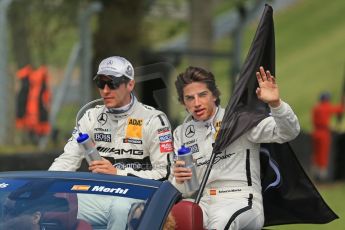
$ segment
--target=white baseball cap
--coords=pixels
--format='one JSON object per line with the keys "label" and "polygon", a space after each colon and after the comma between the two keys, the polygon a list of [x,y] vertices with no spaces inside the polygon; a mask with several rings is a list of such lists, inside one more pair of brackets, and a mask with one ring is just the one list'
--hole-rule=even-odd
{"label": "white baseball cap", "polygon": [[132,80],[134,79],[134,70],[132,64],[126,59],[122,57],[118,56],[112,56],[102,60],[99,66],[97,74],[94,78],[95,79],[100,75],[104,75],[111,76],[116,77],[114,78],[125,76]]}

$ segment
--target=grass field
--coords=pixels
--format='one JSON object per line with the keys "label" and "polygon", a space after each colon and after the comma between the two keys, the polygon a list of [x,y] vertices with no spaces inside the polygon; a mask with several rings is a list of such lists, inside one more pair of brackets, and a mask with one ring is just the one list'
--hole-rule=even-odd
{"label": "grass field", "polygon": [[276,73],[282,96],[285,99],[292,105],[298,116],[303,129],[307,131],[311,130],[310,112],[313,105],[317,99],[320,92],[324,90],[331,92],[334,102],[339,102],[345,71],[345,1],[341,0],[324,1],[322,0],[300,0],[296,4],[285,10],[274,14],[276,42]]}

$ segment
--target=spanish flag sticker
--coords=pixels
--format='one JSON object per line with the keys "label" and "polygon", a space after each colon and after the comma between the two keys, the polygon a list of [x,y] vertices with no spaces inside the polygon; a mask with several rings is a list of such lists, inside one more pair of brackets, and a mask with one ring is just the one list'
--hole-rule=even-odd
{"label": "spanish flag sticker", "polygon": [[209,191],[210,195],[217,195],[217,190],[215,189],[210,189]]}
{"label": "spanish flag sticker", "polygon": [[88,191],[91,186],[87,185],[74,185],[71,189],[71,190],[84,191]]}
{"label": "spanish flag sticker", "polygon": [[142,137],[142,125],[143,121],[142,119],[138,119],[128,118],[128,123],[126,133],[126,138],[134,138],[141,139]]}

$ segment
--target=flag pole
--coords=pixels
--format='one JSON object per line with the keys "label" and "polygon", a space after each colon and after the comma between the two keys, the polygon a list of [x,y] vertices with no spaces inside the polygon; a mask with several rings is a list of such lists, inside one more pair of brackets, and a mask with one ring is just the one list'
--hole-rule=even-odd
{"label": "flag pole", "polygon": [[208,164],[205,172],[203,176],[202,180],[200,184],[200,187],[197,194],[195,201],[195,203],[199,204],[201,198],[206,185],[206,183],[208,179],[210,173],[214,162],[215,160],[215,156],[218,155],[214,152],[212,152],[209,163]]}
{"label": "flag pole", "polygon": [[[216,155],[221,153],[221,149],[219,145],[218,147],[217,144],[219,138],[222,134],[223,129],[225,128],[224,125],[224,119],[225,115],[224,115],[222,124],[219,132],[217,136],[215,144],[208,164],[205,172],[202,179],[197,195],[195,199],[195,203],[199,203],[206,185],[208,179],[214,163]],[[263,27],[262,23],[263,24],[265,20],[265,16],[269,10],[270,11],[273,12],[273,9],[267,4],[265,4],[265,8],[261,18],[260,21],[258,28],[259,28]],[[235,92],[241,89],[242,82],[237,82],[237,88],[235,84],[234,89]],[[227,106],[225,113],[226,114],[228,110],[231,110],[228,105],[232,104],[232,100],[230,100]],[[231,127],[234,125],[232,121],[231,124],[227,124],[227,128]],[[250,51],[254,48],[252,47],[251,46]],[[249,68],[245,66],[241,68]],[[240,75],[241,73],[244,70],[241,70]],[[257,36],[256,34],[254,40]]]}

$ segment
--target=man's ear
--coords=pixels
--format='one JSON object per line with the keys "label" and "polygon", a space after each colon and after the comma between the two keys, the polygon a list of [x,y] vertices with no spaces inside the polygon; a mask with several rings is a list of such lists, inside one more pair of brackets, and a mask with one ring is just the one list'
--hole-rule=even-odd
{"label": "man's ear", "polygon": [[135,80],[131,80],[127,83],[127,87],[131,92],[134,88],[135,84]]}
{"label": "man's ear", "polygon": [[39,224],[41,217],[41,212],[37,211],[34,213],[33,212],[32,219],[32,223],[35,224]]}

